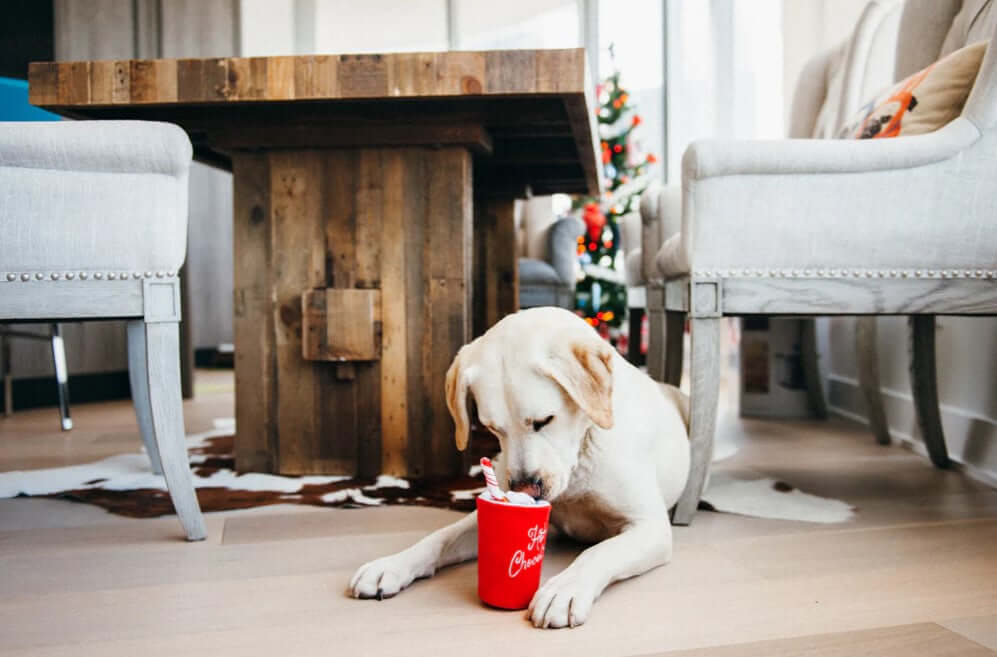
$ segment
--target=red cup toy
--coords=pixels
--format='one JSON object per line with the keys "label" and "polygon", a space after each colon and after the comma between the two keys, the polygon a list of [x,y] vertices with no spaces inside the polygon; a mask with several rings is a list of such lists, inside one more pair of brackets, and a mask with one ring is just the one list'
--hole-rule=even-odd
{"label": "red cup toy", "polygon": [[478,497],[476,503],[478,514],[478,597],[486,604],[494,607],[513,610],[527,608],[539,585],[550,511],[550,503],[542,502],[532,505],[522,505],[494,501],[486,497]]}

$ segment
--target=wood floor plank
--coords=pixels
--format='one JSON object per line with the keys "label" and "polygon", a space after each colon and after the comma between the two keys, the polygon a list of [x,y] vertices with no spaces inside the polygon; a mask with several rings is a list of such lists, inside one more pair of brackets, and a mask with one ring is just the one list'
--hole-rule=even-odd
{"label": "wood floor plank", "polygon": [[941,625],[997,652],[997,615],[984,615],[952,619],[941,621]]}
{"label": "wood floor plank", "polygon": [[990,657],[995,654],[987,648],[932,623],[923,623],[870,630],[819,635],[730,646],[716,647],[686,651],[659,653],[653,657],[796,657],[803,655],[810,657],[907,657],[912,654],[921,657]]}

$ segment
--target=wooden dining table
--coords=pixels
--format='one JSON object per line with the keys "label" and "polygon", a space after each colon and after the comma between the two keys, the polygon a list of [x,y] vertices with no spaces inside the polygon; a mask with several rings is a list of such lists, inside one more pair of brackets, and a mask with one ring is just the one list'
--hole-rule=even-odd
{"label": "wooden dining table", "polygon": [[514,200],[530,194],[600,194],[596,124],[583,49],[571,49],[32,63],[28,74],[32,104],[77,119],[132,119],[166,121],[182,126],[192,140],[196,159],[232,171],[234,183],[234,315],[236,424],[235,460],[238,470],[290,474],[440,476],[458,474],[467,464],[454,446],[452,422],[444,399],[445,374],[456,350],[519,305]]}

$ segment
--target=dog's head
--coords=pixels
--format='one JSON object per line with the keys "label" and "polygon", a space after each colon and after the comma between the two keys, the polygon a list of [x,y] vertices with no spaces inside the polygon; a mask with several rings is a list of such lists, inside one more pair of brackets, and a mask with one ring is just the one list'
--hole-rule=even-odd
{"label": "dog's head", "polygon": [[565,490],[579,457],[586,435],[592,427],[610,428],[613,423],[612,386],[613,348],[599,337],[583,320],[568,311],[552,308],[536,308],[507,316],[479,338],[459,351],[446,376],[446,401],[456,426],[456,442],[459,449],[466,449],[472,420],[476,414],[479,423],[497,436],[501,444],[506,481],[499,483],[542,499],[553,500]]}

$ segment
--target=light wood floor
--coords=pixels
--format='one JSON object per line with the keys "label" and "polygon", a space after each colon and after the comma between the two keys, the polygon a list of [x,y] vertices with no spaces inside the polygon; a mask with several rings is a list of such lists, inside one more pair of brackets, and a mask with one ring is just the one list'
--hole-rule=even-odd
{"label": "light wood floor", "polygon": [[[315,510],[291,506],[208,516],[209,540],[199,544],[184,544],[175,518],[132,520],[111,516],[96,508],[62,501],[35,499],[0,500],[0,655],[235,655],[372,655],[572,655],[791,656],[993,655],[997,649],[997,492],[955,473],[934,471],[924,459],[898,447],[878,448],[864,428],[837,419],[824,423],[739,421],[727,414],[718,428],[742,441],[742,451],[722,468],[777,477],[811,492],[844,499],[858,506],[857,520],[846,525],[821,526],[700,512],[691,528],[677,528],[674,563],[608,589],[585,626],[573,630],[539,631],[526,624],[520,612],[489,611],[476,601],[474,563],[448,569],[388,602],[355,601],[343,594],[352,569],[369,559],[407,546],[426,531],[452,521],[458,514],[430,509]],[[138,447],[137,427],[127,403],[74,406],[75,431],[63,435],[53,410],[24,412],[0,421],[0,471],[91,460]],[[225,373],[202,372],[197,399],[185,407],[189,432],[210,428],[212,418],[232,416],[231,376]],[[555,545],[544,563],[545,579],[565,567],[579,550],[575,545]]]}

